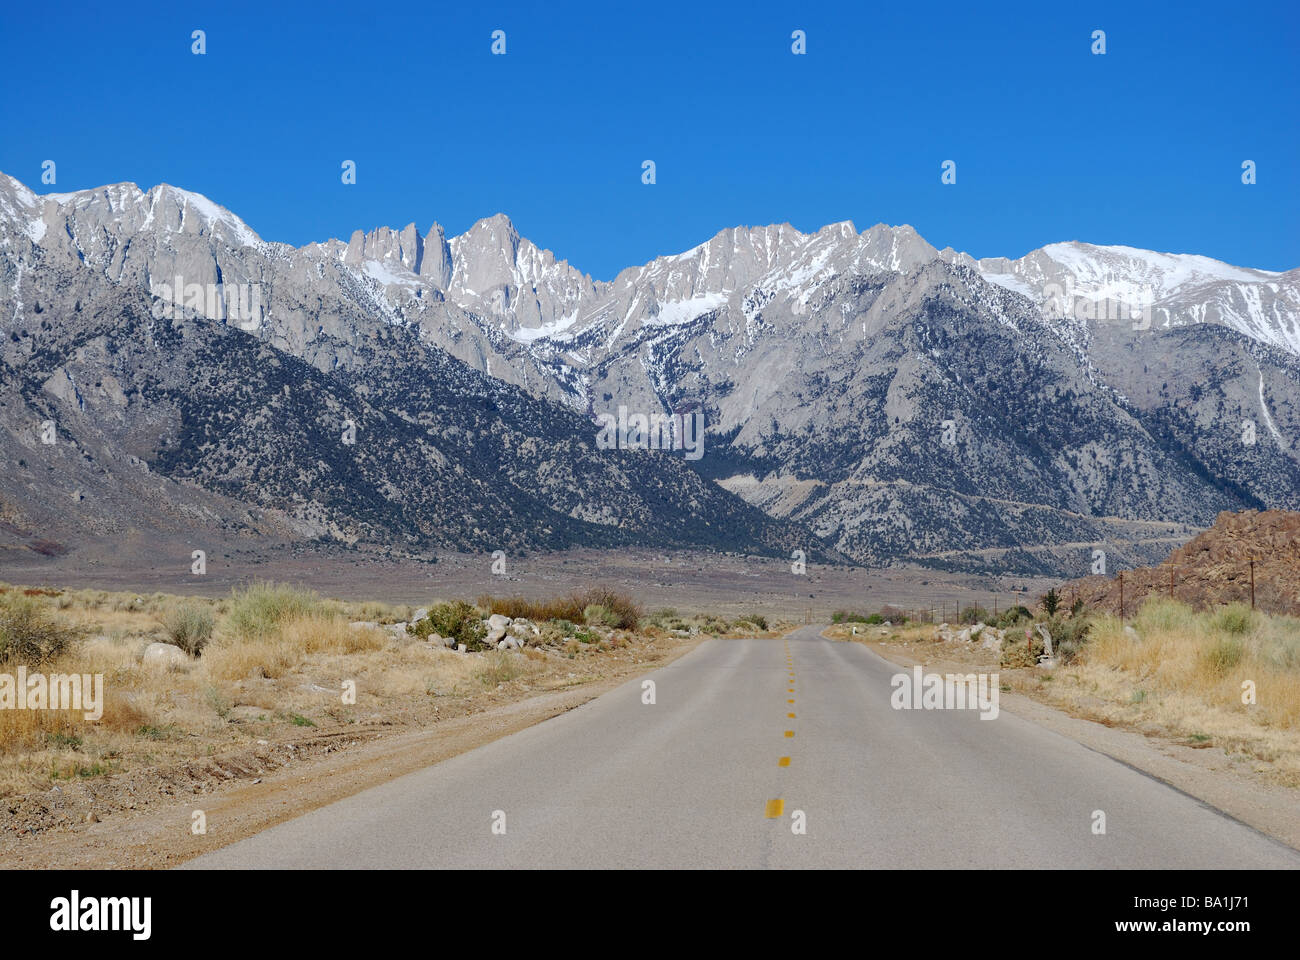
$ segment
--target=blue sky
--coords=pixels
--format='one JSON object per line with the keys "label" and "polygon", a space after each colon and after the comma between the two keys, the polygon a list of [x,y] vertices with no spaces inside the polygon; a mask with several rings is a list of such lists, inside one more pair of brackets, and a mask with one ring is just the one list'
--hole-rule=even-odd
{"label": "blue sky", "polygon": [[[0,168],[40,192],[76,190],[111,182],[168,183],[203,193],[238,213],[266,239],[300,244],[384,225],[440,223],[456,234],[481,217],[505,211],[525,236],[600,279],[664,253],[683,251],[728,226],[787,222],[808,231],[830,222],[911,224],[932,243],[983,256],[1019,256],[1048,242],[1075,239],[1208,255],[1237,264],[1280,270],[1300,266],[1300,68],[1300,4],[971,3],[839,4],[657,0],[653,3],[406,4],[382,3],[8,4],[0,18],[0,50],[8,80],[0,97]],[[40,186],[41,162],[57,162],[57,186]],[[340,183],[342,160],[357,162],[357,185]],[[189,52],[194,28],[206,30],[206,55]],[[807,55],[792,55],[790,34],[806,30]],[[940,184],[941,163],[957,162],[957,184]],[[506,31],[507,55],[489,53],[495,29]],[[1241,185],[1241,162],[1256,162],[1258,183]],[[1106,31],[1107,54],[1089,52],[1094,29]],[[645,159],[656,161],[657,184],[640,182]]]}

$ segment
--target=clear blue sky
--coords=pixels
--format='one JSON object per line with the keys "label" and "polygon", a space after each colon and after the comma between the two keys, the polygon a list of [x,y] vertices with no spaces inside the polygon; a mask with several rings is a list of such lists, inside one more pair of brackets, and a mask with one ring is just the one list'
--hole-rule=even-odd
{"label": "clear blue sky", "polygon": [[[525,236],[600,279],[657,255],[684,250],[726,227],[787,221],[806,231],[837,220],[914,225],[930,242],[984,256],[1017,256],[1049,242],[1074,239],[1196,253],[1267,270],[1300,267],[1300,3],[997,3],[794,3],[655,0],[649,3],[57,3],[7,3],[0,17],[0,51],[7,81],[0,97],[0,168],[40,192],[75,190],[117,181],[166,182],[203,193],[238,213],[266,239],[300,244],[382,225],[440,222],[453,234],[496,212],[506,212]],[[57,186],[40,186],[41,161],[57,161]],[[507,55],[490,55],[490,33],[506,30]],[[1107,55],[1090,54],[1092,30],[1106,30]],[[207,55],[190,54],[193,29],[206,30]],[[957,185],[940,184],[940,164],[957,161]],[[1241,185],[1241,161],[1258,164],[1258,184]],[[359,166],[356,186],[339,182],[345,158]],[[807,31],[807,55],[792,55],[790,34]],[[640,183],[645,159],[658,164],[655,186]]]}

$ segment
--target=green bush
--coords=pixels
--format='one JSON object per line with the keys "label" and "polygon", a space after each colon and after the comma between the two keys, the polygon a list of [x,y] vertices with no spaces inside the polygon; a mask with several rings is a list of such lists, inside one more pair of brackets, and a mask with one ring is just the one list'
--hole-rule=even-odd
{"label": "green bush", "polygon": [[583,619],[586,624],[598,626],[616,627],[620,626],[622,619],[618,614],[601,604],[590,604],[583,609]]}
{"label": "green bush", "polygon": [[212,637],[215,625],[214,615],[208,607],[190,604],[184,604],[168,611],[163,620],[164,630],[170,642],[179,647],[191,656],[200,656],[203,649]]}
{"label": "green bush", "polygon": [[484,641],[486,630],[475,607],[462,600],[432,604],[426,618],[408,625],[407,631],[424,639],[433,633],[465,645],[469,651],[485,650],[488,646]]}
{"label": "green bush", "polygon": [[1249,632],[1255,626],[1255,614],[1247,604],[1238,602],[1227,605],[1215,611],[1211,618],[1211,626],[1220,631],[1236,636],[1240,636]]}
{"label": "green bush", "polygon": [[1045,648],[1041,638],[1034,634],[1031,641],[1027,641],[1022,630],[1013,634],[1009,634],[1004,638],[1000,659],[1001,667],[1010,669],[1033,666],[1037,664],[1038,658],[1044,654]]}
{"label": "green bush", "polygon": [[1029,609],[1022,605],[1017,605],[1001,613],[997,619],[996,626],[1000,629],[1005,629],[1014,626],[1023,620],[1029,621],[1033,619],[1033,615]]}
{"label": "green bush", "polygon": [[1259,650],[1258,654],[1263,661],[1277,668],[1285,670],[1293,670],[1300,667],[1300,620],[1284,616],[1275,616],[1268,619],[1267,623],[1268,629],[1259,637]]}
{"label": "green bush", "polygon": [[1084,618],[1072,617],[1068,619],[1050,621],[1047,627],[1053,639],[1055,652],[1064,663],[1073,663],[1086,645],[1092,622]]}
{"label": "green bush", "polygon": [[566,637],[572,635],[573,625],[567,621],[561,620],[551,620],[538,625],[541,645],[558,645],[563,642]]}
{"label": "green bush", "polygon": [[1212,643],[1204,655],[1206,661],[1211,670],[1220,675],[1225,674],[1240,664],[1245,652],[1245,643],[1240,637],[1230,636],[1220,638]]}
{"label": "green bush", "polygon": [[313,591],[267,581],[257,581],[246,587],[233,589],[227,620],[229,626],[236,636],[245,640],[258,640],[274,634],[287,622],[325,611],[326,607],[318,595]]}
{"label": "green bush", "polygon": [[959,622],[963,624],[972,625],[978,623],[988,623],[990,619],[988,612],[982,608],[977,606],[968,606],[961,611],[959,617]]}
{"label": "green bush", "polygon": [[1162,596],[1154,595],[1146,598],[1140,607],[1134,620],[1134,627],[1140,635],[1162,632],[1191,633],[1197,631],[1204,621],[1204,617],[1187,604]]}
{"label": "green bush", "polygon": [[43,604],[31,597],[12,595],[0,602],[0,663],[18,663],[34,666],[50,661],[68,650],[81,637],[77,631],[64,627],[54,621]]}
{"label": "green bush", "polygon": [[760,614],[750,613],[746,618],[749,622],[753,624],[761,630],[766,631],[768,628],[768,621],[766,617]]}
{"label": "green bush", "polygon": [[726,632],[728,628],[727,622],[712,614],[707,614],[702,617],[700,627],[703,632],[713,634],[721,634]]}

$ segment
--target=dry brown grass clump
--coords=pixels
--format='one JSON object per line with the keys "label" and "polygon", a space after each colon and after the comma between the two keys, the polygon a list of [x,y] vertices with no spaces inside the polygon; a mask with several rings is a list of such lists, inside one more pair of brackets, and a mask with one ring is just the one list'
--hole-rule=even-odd
{"label": "dry brown grass clump", "polygon": [[[1228,718],[1286,730],[1300,726],[1300,619],[1252,613],[1246,604],[1233,604],[1208,612],[1197,612],[1182,603],[1161,599],[1146,602],[1132,624],[1138,639],[1133,639],[1115,617],[1098,617],[1080,659],[1088,672],[1117,671],[1144,693],[1138,702],[1149,699],[1183,703],[1189,715],[1221,714],[1227,727],[1235,725]],[[1243,698],[1253,687],[1255,703],[1243,703]]]}
{"label": "dry brown grass clump", "polygon": [[1254,613],[1244,604],[1232,604],[1202,613],[1168,598],[1151,598],[1127,625],[1108,615],[1094,616],[1088,638],[1072,664],[1047,672],[1037,670],[1010,678],[1015,687],[1103,723],[1132,726],[1178,738],[1193,746],[1221,749],[1226,753],[1261,761],[1256,770],[1292,786],[1300,786],[1300,619]]}
{"label": "dry brown grass clump", "polygon": [[520,596],[506,597],[480,596],[476,605],[490,613],[536,621],[562,620],[577,623],[588,622],[590,608],[599,608],[600,612],[593,615],[603,625],[625,629],[635,629],[641,620],[641,608],[630,596],[608,587],[599,586],[536,602]]}
{"label": "dry brown grass clump", "polygon": [[341,616],[319,611],[281,621],[274,630],[246,639],[237,634],[223,634],[204,652],[203,661],[208,675],[213,679],[231,681],[257,675],[275,679],[285,675],[316,654],[345,655],[382,649],[387,641],[381,632],[375,629],[353,628]]}

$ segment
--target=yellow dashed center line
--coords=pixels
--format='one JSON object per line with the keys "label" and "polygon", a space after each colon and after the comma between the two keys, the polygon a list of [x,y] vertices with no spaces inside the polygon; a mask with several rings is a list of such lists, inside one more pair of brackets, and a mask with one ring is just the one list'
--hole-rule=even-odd
{"label": "yellow dashed center line", "polygon": [[[784,798],[775,798],[767,801],[765,808],[765,818],[774,819],[782,816],[784,811]],[[788,679],[787,693],[794,694],[795,673],[792,654],[787,642],[786,646]],[[791,756],[779,756],[778,761],[778,766],[784,768],[791,767]],[[783,735],[787,740],[794,737],[794,730],[785,730]],[[790,719],[795,719],[795,713],[791,712],[786,715]],[[793,698],[788,698],[787,703],[792,706],[795,702]]]}

